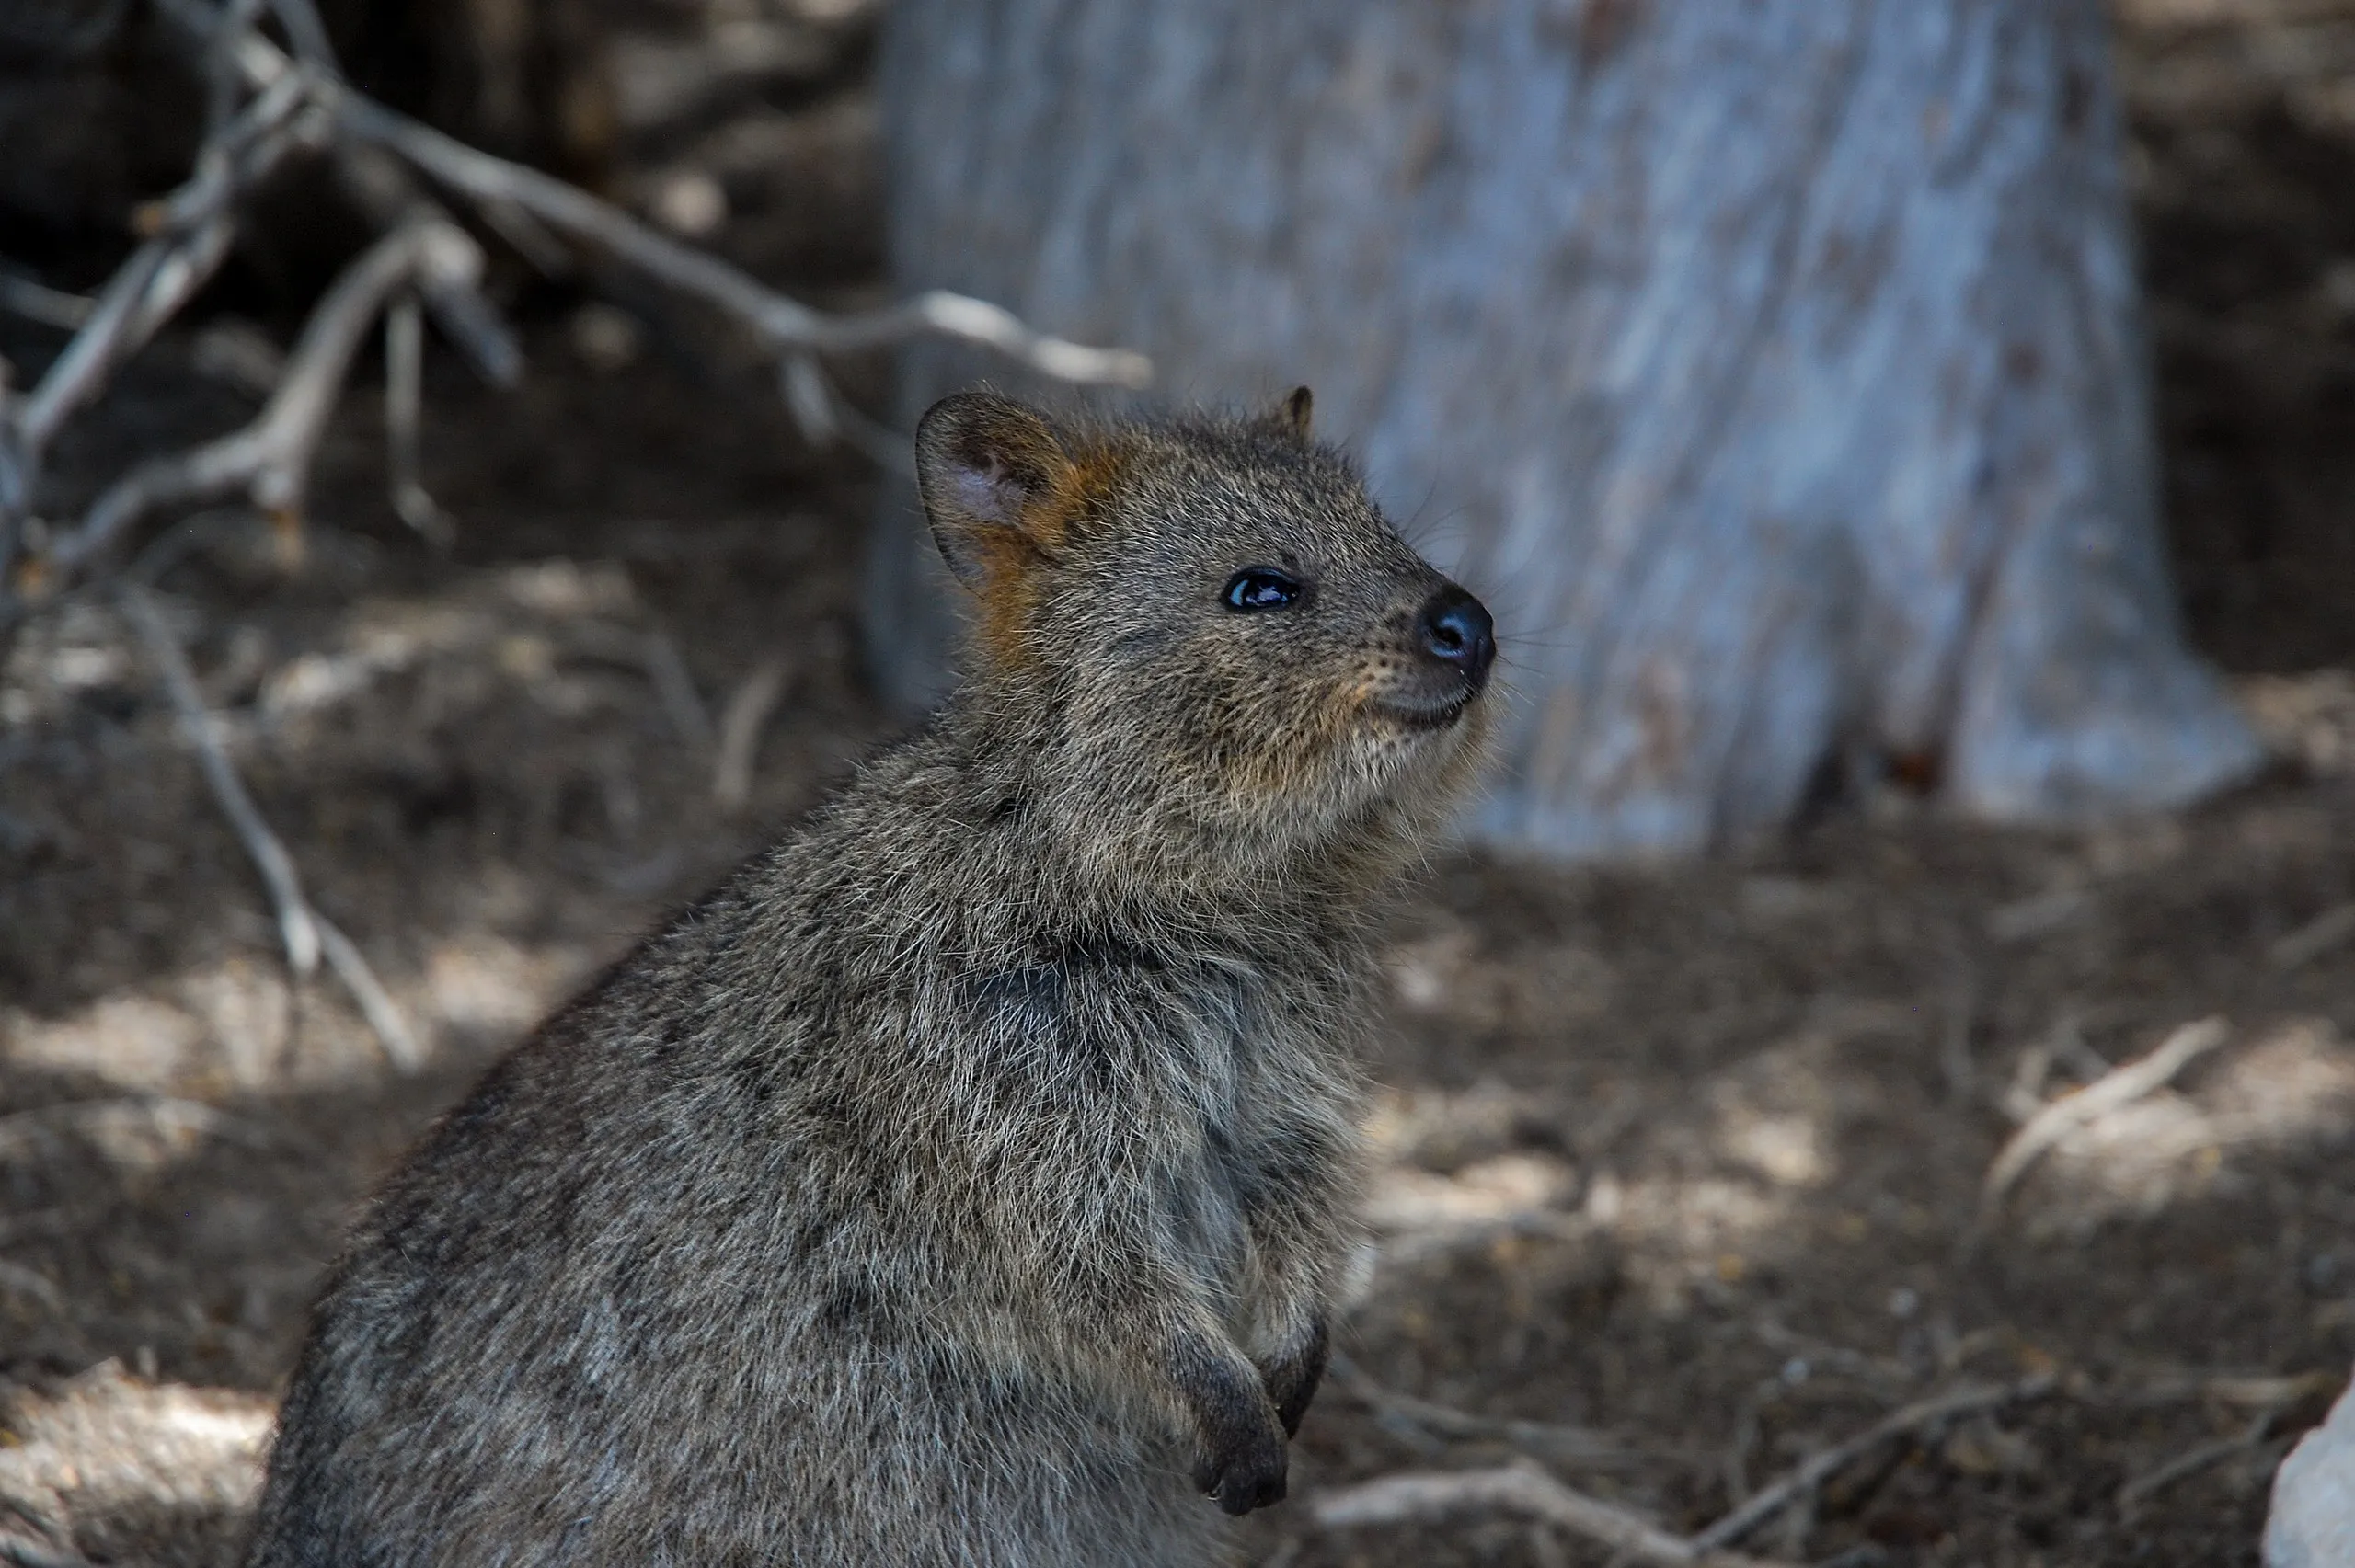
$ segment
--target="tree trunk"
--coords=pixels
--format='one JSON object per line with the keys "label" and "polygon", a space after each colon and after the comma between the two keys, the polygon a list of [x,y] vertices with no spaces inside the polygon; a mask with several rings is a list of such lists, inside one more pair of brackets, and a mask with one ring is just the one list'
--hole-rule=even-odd
{"label": "tree trunk", "polygon": [[[2158,530],[2149,401],[2104,16],[2095,0],[1826,0],[1786,6],[1623,0],[895,0],[882,66],[899,283],[956,288],[1004,303],[1043,329],[1150,351],[1164,397],[1246,401],[1311,383],[1321,431],[1350,442],[1412,536],[1496,608],[1518,701],[1505,743],[1510,767],[1476,825],[1491,839],[1571,854],[1694,849],[1787,820],[1836,769],[1886,768],[1984,818],[2048,820],[2182,802],[2250,770],[2257,749],[2214,678],[2183,647]],[[947,621],[919,522],[904,502],[879,521],[869,588],[870,638],[886,688],[913,700],[938,684]],[[903,413],[972,378],[1014,379],[966,354],[925,347],[907,358]]]}

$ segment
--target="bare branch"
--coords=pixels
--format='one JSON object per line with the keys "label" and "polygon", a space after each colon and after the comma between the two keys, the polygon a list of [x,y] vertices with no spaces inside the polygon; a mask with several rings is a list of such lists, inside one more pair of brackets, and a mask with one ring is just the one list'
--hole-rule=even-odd
{"label": "bare branch", "polygon": [[1784,1477],[1764,1487],[1692,1539],[1697,1548],[1713,1549],[1733,1545],[1797,1501],[1814,1494],[1823,1483],[1860,1458],[1889,1442],[1933,1428],[1959,1418],[2047,1396],[2058,1386],[2051,1375],[2039,1375],[2005,1385],[1959,1389],[1906,1405],[1856,1436],[1813,1455]]}
{"label": "bare branch", "polygon": [[306,324],[275,393],[253,424],[192,451],[146,464],[98,497],[79,528],[57,540],[49,554],[50,566],[67,577],[111,544],[133,521],[156,508],[245,487],[263,510],[285,515],[298,510],[316,449],[362,336],[389,296],[406,284],[441,274],[469,276],[477,273],[483,259],[474,239],[451,224],[429,219],[403,226],[361,255],[336,281]]}
{"label": "bare branch", "polygon": [[2355,937],[2355,903],[2344,903],[2336,906],[2272,943],[2267,952],[2269,967],[2278,973],[2287,973],[2326,954]]}
{"label": "bare branch", "polygon": [[1331,1528],[1433,1519],[1469,1510],[1510,1510],[1542,1519],[1641,1562],[1691,1568],[1773,1568],[1768,1561],[1711,1549],[1669,1532],[1631,1511],[1562,1485],[1534,1465],[1521,1465],[1453,1472],[1405,1472],[1317,1495],[1312,1505],[1317,1523]]}
{"label": "bare branch", "polygon": [[98,388],[107,371],[117,361],[126,329],[172,246],[166,241],[151,241],[133,253],[109,280],[77,334],[16,410],[13,425],[29,458],[38,453],[66,416]]}
{"label": "bare branch", "polygon": [[142,224],[155,235],[109,280],[77,334],[15,414],[16,433],[26,465],[32,467],[64,419],[100,389],[108,373],[138,348],[202,284],[225,254],[232,229],[226,213],[233,201],[304,143],[294,119],[304,100],[304,82],[291,75],[247,105],[206,149],[190,180],[147,211]]}
{"label": "bare branch", "polygon": [[71,330],[85,325],[97,306],[91,298],[49,288],[12,272],[0,271],[0,308],[40,324]]}
{"label": "bare branch", "polygon": [[239,70],[236,44],[250,29],[262,0],[226,0],[203,41],[207,86],[207,140],[212,139],[235,109],[243,77]]}
{"label": "bare branch", "polygon": [[[552,233],[598,248],[733,318],[779,360],[780,388],[794,417],[814,442],[844,437],[883,464],[905,466],[905,441],[858,415],[829,385],[816,355],[875,349],[930,332],[986,347],[1063,380],[1140,386],[1150,378],[1150,361],[1128,350],[1093,349],[1034,331],[999,306],[938,290],[861,316],[832,317],[770,290],[729,263],[672,239],[582,190],[544,174],[480,152],[361,96],[339,77],[311,0],[266,0],[302,58],[293,59],[254,29],[263,0],[155,0],[159,9],[190,34],[213,74],[212,126],[189,180],[140,215],[151,236],[91,303],[75,338],[28,396],[0,401],[0,585],[19,545],[31,544],[43,576],[71,578],[150,510],[244,486],[264,509],[292,515],[362,330],[395,288],[410,286],[489,380],[511,384],[523,366],[515,341],[480,291],[480,248],[415,186],[408,167],[464,196],[544,269],[561,262]],[[52,543],[26,524],[37,499],[42,452],[63,419],[100,391],[108,374],[185,304],[224,258],[235,232],[234,204],[293,150],[333,144],[348,187],[390,232],[349,269],[316,310],[281,384],[254,425],[190,452],[148,463],[106,489],[75,529]],[[415,477],[416,330],[397,310],[388,328],[388,408],[396,509],[421,531],[437,515]],[[230,113],[239,86],[253,97]]]}
{"label": "bare branch", "polygon": [[311,914],[327,962],[343,982],[396,1070],[406,1073],[417,1071],[423,1064],[423,1054],[402,1015],[354,943],[328,919],[314,910]]}
{"label": "bare branch", "polygon": [[[460,347],[484,380],[504,388],[520,381],[523,362],[520,344],[474,280],[452,278],[430,281],[419,292],[445,335]],[[389,231],[409,222],[428,219],[453,222],[447,210],[426,195],[408,167],[379,147],[348,144],[339,147],[333,161],[341,187],[383,231]]]}
{"label": "bare branch", "polygon": [[763,659],[743,680],[727,702],[720,723],[718,751],[715,765],[714,799],[728,811],[741,810],[750,800],[759,738],[769,718],[785,693],[794,666],[783,654],[773,654]]}
{"label": "bare branch", "polygon": [[405,522],[437,547],[446,549],[453,540],[453,523],[422,484],[419,451],[423,331],[420,308],[415,293],[403,293],[394,300],[385,315],[385,419],[388,478],[393,508]]}
{"label": "bare branch", "polygon": [[1673,1535],[1626,1509],[1570,1489],[1531,1464],[1459,1472],[1405,1472],[1321,1495],[1313,1505],[1319,1523],[1330,1526],[1363,1525],[1433,1517],[1469,1509],[1507,1509],[1523,1512],[1600,1542],[1618,1553],[1650,1563],[1699,1565],[1703,1568],[1763,1568],[1765,1561],[1734,1553],[1729,1549],[1788,1508],[1809,1504],[1831,1477],[1884,1444],[1936,1428],[1953,1420],[2044,1397],[2059,1387],[2055,1377],[2041,1375],[2002,1385],[1959,1389],[1907,1405],[1846,1441],[1819,1452],[1689,1539]]}
{"label": "bare branch", "polygon": [[668,635],[658,629],[646,633],[642,645],[642,660],[650,682],[676,734],[683,743],[697,750],[708,750],[714,743],[715,734],[710,715],[677,647]]}
{"label": "bare branch", "polygon": [[396,152],[436,181],[481,203],[502,203],[603,250],[729,315],[753,331],[770,349],[842,352],[880,347],[931,332],[986,346],[1052,376],[1074,382],[1143,386],[1151,379],[1150,360],[1131,350],[1094,349],[1035,332],[1002,308],[963,296],[936,291],[875,313],[833,318],[768,289],[733,266],[661,234],[577,188],[532,169],[482,153],[339,86],[322,91],[347,132]]}
{"label": "bare branch", "polygon": [[2240,1433],[2194,1447],[2151,1471],[2131,1479],[2121,1486],[2116,1499],[2121,1512],[2131,1516],[2146,1499],[2188,1476],[2257,1449],[2269,1438],[2280,1410],[2267,1410],[2253,1419]]}
{"label": "bare branch", "polygon": [[298,58],[307,64],[324,71],[334,71],[336,63],[327,29],[310,0],[270,0],[270,6],[293,46]]}
{"label": "bare branch", "polygon": [[134,583],[123,586],[120,600],[163,676],[165,686],[190,745],[197,750],[209,786],[263,879],[276,910],[290,965],[298,979],[309,977],[324,952],[398,1070],[413,1070],[422,1059],[414,1037],[356,945],[308,906],[290,854],[261,817],[224,749],[178,644],[145,588]]}
{"label": "bare branch", "polygon": [[1409,1429],[1453,1438],[1499,1440],[1535,1454],[1591,1466],[1621,1465],[1637,1456],[1605,1434],[1580,1426],[1485,1416],[1398,1392],[1379,1383],[1343,1354],[1333,1354],[1327,1369],[1335,1381],[1375,1412]]}
{"label": "bare branch", "polygon": [[197,753],[210,789],[261,876],[273,906],[290,967],[298,978],[306,978],[316,970],[319,956],[319,933],[301,888],[292,858],[260,815],[219,740],[179,644],[164,621],[152,596],[142,586],[126,584],[119,599],[158,670],[189,744]]}
{"label": "bare branch", "polygon": [[2199,1058],[2230,1039],[2230,1029],[2222,1018],[2212,1017],[2182,1025],[2146,1056],[2115,1068],[2096,1082],[2045,1106],[2019,1128],[1998,1153],[1983,1181],[1975,1229],[1991,1219],[2013,1187],[2040,1158],[2071,1134],[2160,1089]]}

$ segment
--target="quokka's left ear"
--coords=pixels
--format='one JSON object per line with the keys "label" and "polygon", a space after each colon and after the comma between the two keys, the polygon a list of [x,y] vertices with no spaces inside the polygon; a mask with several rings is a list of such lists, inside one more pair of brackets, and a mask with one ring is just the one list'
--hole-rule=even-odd
{"label": "quokka's left ear", "polygon": [[936,541],[947,563],[968,588],[979,589],[1005,570],[1027,565],[1052,545],[1050,501],[1074,474],[1072,461],[1044,419],[1028,406],[994,394],[970,391],[933,404],[918,424],[915,440],[918,485]]}

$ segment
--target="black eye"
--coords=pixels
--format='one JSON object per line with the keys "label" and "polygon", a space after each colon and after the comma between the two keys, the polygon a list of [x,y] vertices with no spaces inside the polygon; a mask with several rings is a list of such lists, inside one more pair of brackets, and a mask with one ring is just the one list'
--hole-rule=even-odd
{"label": "black eye", "polygon": [[1228,582],[1223,595],[1223,601],[1230,610],[1247,612],[1283,608],[1293,604],[1301,597],[1302,586],[1296,579],[1273,567],[1255,567],[1239,571]]}

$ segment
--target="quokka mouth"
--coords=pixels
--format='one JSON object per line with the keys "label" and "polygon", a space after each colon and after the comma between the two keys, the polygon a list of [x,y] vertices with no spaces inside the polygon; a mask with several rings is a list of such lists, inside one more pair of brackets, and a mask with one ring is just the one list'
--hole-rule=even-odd
{"label": "quokka mouth", "polygon": [[1428,703],[1391,700],[1378,701],[1369,704],[1375,713],[1411,728],[1430,730],[1444,729],[1457,723],[1469,709],[1477,692],[1467,689],[1442,702]]}

